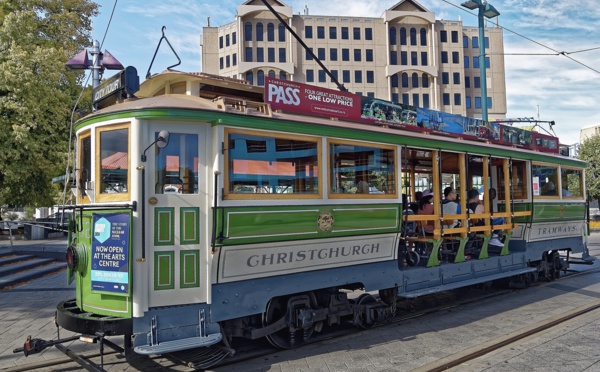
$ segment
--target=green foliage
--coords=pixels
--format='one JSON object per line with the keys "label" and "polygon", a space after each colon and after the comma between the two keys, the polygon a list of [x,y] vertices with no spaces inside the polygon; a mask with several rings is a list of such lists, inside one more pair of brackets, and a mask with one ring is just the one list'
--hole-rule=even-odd
{"label": "green foliage", "polygon": [[580,159],[589,162],[588,167],[586,170],[586,188],[592,200],[600,200],[600,135],[595,135],[590,137],[583,142],[580,147],[579,154]]}
{"label": "green foliage", "polygon": [[40,206],[53,204],[56,194],[51,182],[52,178],[64,172],[67,157],[71,110],[82,88],[78,85],[85,73],[66,70],[65,63],[77,53],[90,45],[91,17],[97,14],[98,5],[89,0],[0,0],[0,146],[3,150],[0,154],[0,204]]}

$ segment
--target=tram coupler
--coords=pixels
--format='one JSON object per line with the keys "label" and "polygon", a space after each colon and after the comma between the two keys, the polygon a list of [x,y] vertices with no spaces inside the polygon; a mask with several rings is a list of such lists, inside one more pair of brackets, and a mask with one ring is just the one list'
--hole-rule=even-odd
{"label": "tram coupler", "polygon": [[74,336],[67,338],[63,339],[51,340],[45,340],[37,338],[33,338],[29,335],[26,340],[23,347],[14,349],[13,353],[23,352],[26,357],[31,354],[35,354],[40,352],[44,350],[49,347],[67,342],[73,341],[79,339],[79,336]]}

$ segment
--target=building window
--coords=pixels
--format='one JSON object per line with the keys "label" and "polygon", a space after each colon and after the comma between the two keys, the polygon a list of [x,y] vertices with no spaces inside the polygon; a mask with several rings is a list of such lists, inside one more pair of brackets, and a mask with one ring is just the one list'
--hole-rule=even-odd
{"label": "building window", "polygon": [[279,78],[282,80],[287,80],[287,76],[286,72],[282,71],[280,71]]}
{"label": "building window", "polygon": [[406,28],[402,27],[401,29],[400,27],[400,45],[407,45],[407,35]]}
{"label": "building window", "polygon": [[450,105],[450,94],[448,93],[443,93],[442,97],[443,99],[443,105]]}
{"label": "building window", "polygon": [[374,71],[367,70],[366,73],[366,82],[369,83],[374,83]]}
{"label": "building window", "polygon": [[459,52],[455,52],[457,51],[453,52],[452,53],[452,63],[457,64],[459,64],[460,59]]}
{"label": "building window", "polygon": [[311,69],[307,70],[306,71],[306,81],[310,83],[314,82],[314,71]]}
{"label": "building window", "polygon": [[458,43],[458,31],[451,31],[451,39],[452,43]]}
{"label": "building window", "polygon": [[253,73],[250,71],[246,73],[246,81],[251,85],[253,85]]}
{"label": "building window", "polygon": [[229,68],[230,66],[230,57],[228,54],[226,57],[226,68]]}
{"label": "building window", "polygon": [[341,33],[342,39],[347,40],[349,39],[349,31],[348,27],[341,27]]}
{"label": "building window", "polygon": [[481,107],[481,97],[475,97],[475,108],[480,109]]}
{"label": "building window", "polygon": [[355,83],[362,83],[362,71],[360,70],[355,70]]}
{"label": "building window", "polygon": [[317,55],[320,60],[323,61],[325,60],[325,52],[326,54],[325,48],[318,48],[318,53]]}
{"label": "building window", "polygon": [[365,52],[365,60],[368,62],[373,62],[373,49],[366,49]]}
{"label": "building window", "polygon": [[487,97],[487,105],[488,109],[492,109],[493,108],[492,103],[492,97]]}
{"label": "building window", "polygon": [[223,36],[220,36],[219,39],[219,48],[222,49],[224,45],[224,40]]}
{"label": "building window", "polygon": [[278,37],[279,42],[285,42],[286,40],[286,30],[285,26],[281,23],[280,22],[278,27],[279,39]]}
{"label": "building window", "polygon": [[313,50],[312,48],[308,48],[306,51],[306,60],[308,61],[313,60],[313,58],[312,54]]}
{"label": "building window", "polygon": [[350,83],[350,70],[343,70],[342,74],[343,82],[346,83]]}
{"label": "building window", "polygon": [[447,41],[447,31],[445,30],[441,30],[440,33],[440,42],[446,43]]}
{"label": "building window", "polygon": [[258,46],[256,55],[257,55],[256,61],[259,62],[264,62],[264,49],[261,47],[259,47]]}
{"label": "building window", "polygon": [[224,67],[224,58],[222,57],[220,57],[220,62],[219,60],[220,64],[220,69],[223,69]]}
{"label": "building window", "polygon": [[403,93],[402,96],[402,103],[406,105],[409,105],[410,104],[409,99],[409,94],[407,93]]}
{"label": "building window", "polygon": [[411,52],[411,65],[415,66],[418,65],[418,53],[416,52]]}
{"label": "building window", "polygon": [[469,58],[468,56],[464,56],[464,68],[469,68]]}
{"label": "building window", "polygon": [[256,41],[263,41],[263,24],[259,22],[259,23],[256,24]]}
{"label": "building window", "polygon": [[237,42],[237,34],[238,33],[234,32],[232,34],[232,43],[234,46]]}
{"label": "building window", "polygon": [[391,27],[389,30],[389,41],[390,45],[396,45],[397,43],[397,38],[396,29],[395,27]]}
{"label": "building window", "polygon": [[473,68],[477,68],[481,67],[479,65],[479,58],[478,56],[474,56],[473,59]]}
{"label": "building window", "polygon": [[397,103],[399,103],[399,94],[397,93],[393,93],[391,94],[392,102]]}
{"label": "building window", "polygon": [[345,48],[343,48],[342,51],[342,61],[349,61],[349,49]]}
{"label": "building window", "polygon": [[268,53],[268,62],[274,63],[275,61],[275,48],[273,48],[269,47],[267,51]]}
{"label": "building window", "polygon": [[275,78],[276,76],[275,71],[273,70],[269,70],[268,75],[269,78]]}
{"label": "building window", "polygon": [[279,48],[279,62],[281,63],[285,63],[286,61],[286,49],[284,48]]}
{"label": "building window", "polygon": [[441,54],[441,62],[444,63],[448,63],[448,52],[446,51],[442,51]]}
{"label": "building window", "polygon": [[353,39],[356,40],[361,40],[361,29],[358,27],[354,27],[353,30]]}
{"label": "building window", "polygon": [[375,98],[375,96],[374,92],[367,92],[367,97],[371,98]]}
{"label": "building window", "polygon": [[412,76],[412,87],[414,88],[418,88],[419,86],[419,78],[417,73],[413,73]]}
{"label": "building window", "polygon": [[313,37],[313,30],[312,26],[305,26],[305,38],[309,39]]}
{"label": "building window", "polygon": [[275,40],[274,29],[274,24],[272,23],[268,23],[267,26],[267,39],[269,42],[273,42]]}
{"label": "building window", "polygon": [[253,61],[252,54],[252,47],[246,47],[245,50],[245,61],[247,62],[251,62]]}
{"label": "building window", "polygon": [[470,77],[466,76],[465,77],[465,88],[469,88],[471,87],[470,82]]}
{"label": "building window", "polygon": [[469,42],[469,37],[465,35],[464,37],[463,35],[463,48],[468,48]]}
{"label": "building window", "polygon": [[484,37],[484,48],[488,49],[489,47],[489,37]]}
{"label": "building window", "polygon": [[465,104],[467,109],[471,109],[471,97],[469,96],[468,95],[465,99]]}
{"label": "building window", "polygon": [[235,66],[237,65],[237,53],[233,53],[232,56],[232,65]]}
{"label": "building window", "polygon": [[446,85],[449,84],[449,73],[447,72],[443,72],[442,75],[442,84]]}
{"label": "building window", "polygon": [[325,37],[325,27],[323,26],[317,26],[317,38],[320,39],[324,39]]}
{"label": "building window", "polygon": [[330,60],[333,61],[337,61],[338,59],[338,57],[337,48],[331,48],[330,51]]}
{"label": "building window", "polygon": [[490,57],[484,57],[485,59],[485,66],[488,70],[490,67]]}
{"label": "building window", "polygon": [[474,78],[474,88],[478,88],[477,89],[481,87],[480,85],[480,81],[481,81],[479,76],[475,77]]}
{"label": "building window", "polygon": [[423,73],[422,76],[422,87],[424,88],[428,88],[429,86],[429,79],[427,74],[425,73]]}
{"label": "building window", "polygon": [[318,73],[318,78],[319,82],[326,82],[326,74],[324,70],[319,70]]}
{"label": "building window", "polygon": [[472,48],[479,48],[479,45],[478,38],[479,37],[475,36],[473,37],[472,38]]}
{"label": "building window", "polygon": [[415,29],[414,27],[410,29],[410,45],[416,46],[417,44],[417,36],[416,27]]}
{"label": "building window", "polygon": [[356,62],[360,62],[361,60],[361,50],[359,49],[354,49],[354,61]]}
{"label": "building window", "polygon": [[454,105],[459,106],[461,105],[461,94],[459,93],[455,93],[454,96]]}
{"label": "building window", "polygon": [[429,94],[423,94],[423,108],[429,108],[430,106],[429,98]]}
{"label": "building window", "polygon": [[408,53],[405,51],[401,51],[401,65],[406,66],[404,65],[408,65]]}
{"label": "building window", "polygon": [[365,40],[373,40],[373,35],[372,28],[365,28]]}
{"label": "building window", "polygon": [[337,27],[332,26],[330,27],[329,28],[329,38],[332,39],[337,39]]}
{"label": "building window", "polygon": [[247,41],[252,41],[252,25],[250,22],[246,22],[245,25],[245,31],[244,40]]}
{"label": "building window", "polygon": [[423,46],[427,46],[427,32],[425,28],[421,28],[420,31],[420,45]]}
{"label": "building window", "polygon": [[338,70],[331,70],[331,74],[335,80],[336,82],[338,79]]}
{"label": "building window", "polygon": [[397,52],[395,51],[390,51],[390,64],[393,65],[397,65],[398,63],[397,56]]}
{"label": "building window", "polygon": [[419,103],[419,94],[415,93],[413,93],[413,106],[417,106],[421,105]]}
{"label": "building window", "polygon": [[460,83],[460,74],[459,72],[455,72],[454,74],[453,72],[453,82],[455,85],[459,85]]}
{"label": "building window", "polygon": [[230,36],[228,33],[225,37],[225,41],[226,39],[225,43],[226,47],[230,46]]}
{"label": "building window", "polygon": [[393,88],[397,88],[399,85],[399,81],[398,76],[399,75],[395,74],[393,76],[392,74],[390,81],[391,79],[391,87]]}
{"label": "building window", "polygon": [[408,74],[406,73],[402,73],[401,79],[402,81],[402,86],[403,88],[407,88],[409,87],[409,83]]}
{"label": "building window", "polygon": [[421,52],[421,65],[423,66],[427,66],[428,64],[428,53],[426,52]]}
{"label": "building window", "polygon": [[262,70],[258,70],[257,75],[257,85],[260,86],[264,86],[264,71]]}

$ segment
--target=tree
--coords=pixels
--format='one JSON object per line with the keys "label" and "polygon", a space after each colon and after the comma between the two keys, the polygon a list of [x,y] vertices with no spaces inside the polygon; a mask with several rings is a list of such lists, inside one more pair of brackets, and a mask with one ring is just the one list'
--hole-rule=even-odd
{"label": "tree", "polygon": [[97,15],[98,4],[88,0],[0,0],[0,147],[4,149],[0,153],[0,204],[31,206],[53,205],[57,190],[51,179],[63,173],[67,157],[71,111],[81,89],[79,85],[84,73],[66,70],[65,63],[78,52],[90,45],[91,17]]}
{"label": "tree", "polygon": [[586,188],[592,200],[598,200],[600,204],[600,135],[597,134],[584,140],[580,147],[579,154],[580,159],[589,162],[588,167],[586,170]]}

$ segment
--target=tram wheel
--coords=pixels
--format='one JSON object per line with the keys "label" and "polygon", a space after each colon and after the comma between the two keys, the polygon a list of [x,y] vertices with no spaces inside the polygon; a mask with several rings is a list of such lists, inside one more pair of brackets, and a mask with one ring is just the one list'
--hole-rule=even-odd
{"label": "tram wheel", "polygon": [[379,290],[379,296],[382,301],[386,304],[388,305],[392,305],[396,303],[397,299],[397,288],[389,288],[385,289]]}
{"label": "tram wheel", "polygon": [[[359,312],[357,321],[355,323],[359,328],[366,329],[370,328],[376,323],[377,319],[362,312]],[[364,293],[357,298],[355,303],[358,305],[372,304],[377,302],[376,298],[371,295],[367,293]]]}
{"label": "tram wheel", "polygon": [[551,281],[555,281],[553,280],[559,279],[561,267],[560,256],[558,252],[553,252],[552,254],[548,256],[548,260],[549,272],[548,279]]}
{"label": "tram wheel", "polygon": [[411,250],[407,252],[406,260],[408,265],[410,266],[414,266],[418,265],[420,260],[420,255],[416,252],[417,251]]}
{"label": "tram wheel", "polygon": [[[305,328],[301,328],[296,326],[294,311],[304,307],[316,308],[316,299],[313,292],[297,296],[285,296],[272,298],[267,305],[266,311],[263,315],[263,326],[267,326],[276,322],[285,317],[287,318],[287,327],[279,330],[266,336],[266,338],[270,344],[278,348],[285,349],[293,348],[302,344],[309,339],[315,329],[313,324]],[[286,315],[291,312],[291,316]]]}

